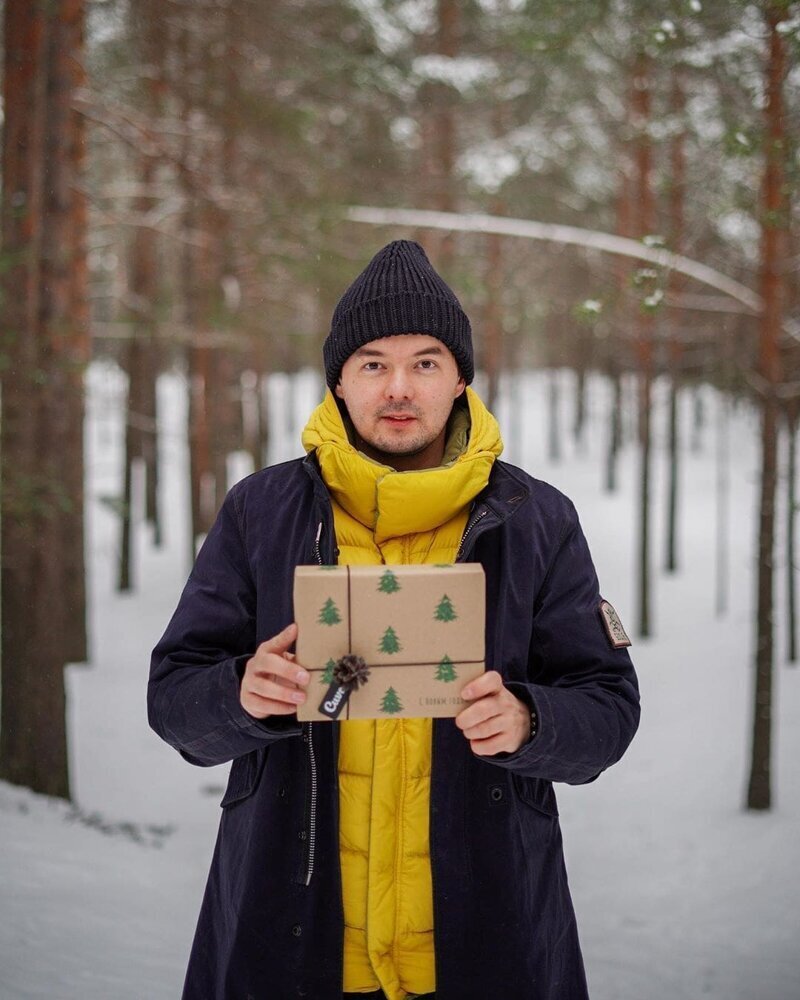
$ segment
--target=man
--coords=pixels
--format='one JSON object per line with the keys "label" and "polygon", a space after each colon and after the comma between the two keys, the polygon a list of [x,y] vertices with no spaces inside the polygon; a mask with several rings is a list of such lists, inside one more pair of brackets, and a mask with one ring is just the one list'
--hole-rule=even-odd
{"label": "man", "polygon": [[[591,559],[572,504],[555,489],[496,459],[502,448],[497,423],[468,386],[474,376],[470,324],[459,303],[417,244],[399,240],[382,249],[342,297],[323,350],[329,391],[303,433],[306,458],[257,472],[232,488],[198,558],[174,616],[153,655],[149,696],[150,724],[189,761],[205,766],[232,760],[219,834],[186,979],[184,1000],[267,1000],[434,996],[439,1000],[580,1000],[588,996],[566,875],[552,781],[588,782],[622,756],[638,725],[638,694],[624,631],[611,606],[601,599]],[[296,564],[440,562],[482,562],[487,581],[486,673],[461,690],[468,706],[454,719],[297,723],[295,706],[316,693],[293,653],[292,579]]]}

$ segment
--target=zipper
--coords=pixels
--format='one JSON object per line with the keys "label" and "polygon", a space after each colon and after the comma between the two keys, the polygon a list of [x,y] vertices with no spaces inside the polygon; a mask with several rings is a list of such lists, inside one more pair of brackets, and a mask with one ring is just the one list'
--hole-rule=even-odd
{"label": "zipper", "polygon": [[312,726],[310,722],[305,724],[307,728],[305,740],[308,748],[308,752],[311,776],[311,791],[307,863],[305,879],[306,886],[310,885],[314,869],[315,855],[316,825],[317,797],[318,780],[316,759],[313,742]]}
{"label": "zipper", "polygon": [[323,525],[321,520],[317,529],[313,549],[314,555],[319,565],[323,565],[320,548],[320,542]]}
{"label": "zipper", "polygon": [[[318,778],[317,764],[313,741],[312,723],[303,723],[304,733],[304,740],[307,746],[311,784],[308,831],[307,852],[307,862],[305,876],[305,886],[310,885],[314,869],[315,855]],[[324,522],[320,520],[316,534],[313,549],[315,557],[319,565],[323,565],[320,547],[321,536]]]}
{"label": "zipper", "polygon": [[457,552],[455,562],[459,561],[464,551],[464,547],[468,536],[475,526],[490,510],[486,507],[482,507],[475,516],[472,517],[466,526]]}

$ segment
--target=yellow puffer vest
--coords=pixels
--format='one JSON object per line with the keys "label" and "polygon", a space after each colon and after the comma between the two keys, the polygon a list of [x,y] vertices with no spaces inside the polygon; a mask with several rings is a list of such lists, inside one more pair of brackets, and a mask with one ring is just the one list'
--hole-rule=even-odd
{"label": "yellow puffer vest", "polygon": [[[431,758],[431,720],[427,719],[341,721],[339,761],[340,847],[345,926],[343,991],[370,992],[381,988],[390,1000],[435,990],[432,895],[428,836]],[[466,523],[469,504],[487,483],[493,461],[502,449],[498,424],[473,392],[466,389],[470,422],[454,420],[442,467],[403,473],[368,459],[351,445],[338,408],[330,392],[312,415],[302,437],[305,449],[316,451],[324,479],[332,495],[339,562],[345,564],[452,563]]]}

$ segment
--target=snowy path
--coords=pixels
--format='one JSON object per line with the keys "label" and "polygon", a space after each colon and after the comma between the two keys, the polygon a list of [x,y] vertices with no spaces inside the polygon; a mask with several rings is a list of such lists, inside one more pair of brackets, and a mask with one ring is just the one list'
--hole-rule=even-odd
{"label": "snowy path", "polygon": [[[713,541],[714,527],[712,427],[702,453],[686,455],[687,514],[681,542],[686,564],[675,578],[656,577],[656,637],[633,647],[643,695],[643,727],[623,762],[591,786],[558,789],[567,857],[593,1000],[796,1000],[800,992],[800,671],[779,663],[776,673],[775,811],[765,815],[747,815],[741,808],[746,772],[751,696],[753,512],[757,462],[753,417],[745,411],[737,416],[731,515],[730,610],[724,619],[714,619]],[[137,554],[141,586],[133,596],[117,597],[111,584],[116,529],[109,509],[96,498],[116,491],[120,426],[112,406],[118,382],[112,371],[97,369],[90,431],[93,666],[69,668],[72,778],[79,812],[0,783],[0,1000],[177,1000],[216,829],[225,768],[193,769],[148,731],[143,701],[149,653],[176,601],[187,567],[181,526],[186,502],[179,477],[185,458],[180,442],[181,409],[168,381],[162,385],[167,412],[165,496],[169,498],[166,549],[154,553],[143,537]],[[605,592],[633,631],[632,543],[634,455],[625,451],[620,492],[610,498],[598,490],[603,426],[593,419],[586,455],[569,453],[556,467],[545,462],[544,386],[536,378],[521,396],[529,407],[515,445],[525,449],[525,465],[570,494],[579,508]],[[592,403],[596,417],[604,398],[603,386],[593,385]],[[311,403],[309,383],[296,400],[300,412]],[[660,543],[661,510],[657,505],[653,518]]]}

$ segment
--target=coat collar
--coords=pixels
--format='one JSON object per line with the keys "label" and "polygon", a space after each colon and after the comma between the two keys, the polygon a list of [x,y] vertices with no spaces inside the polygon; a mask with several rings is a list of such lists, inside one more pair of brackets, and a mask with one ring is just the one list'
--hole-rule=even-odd
{"label": "coat collar", "polygon": [[372,531],[378,544],[389,538],[432,530],[446,522],[470,504],[486,486],[495,460],[502,449],[498,423],[471,389],[466,389],[471,431],[459,454],[445,465],[433,469],[400,472],[368,458],[351,444],[339,409],[330,391],[312,415],[303,434],[304,447],[315,454],[324,481],[337,503]]}

